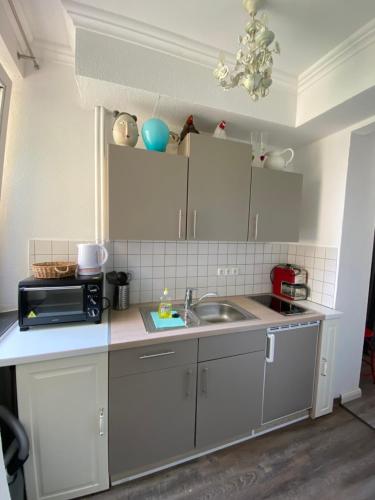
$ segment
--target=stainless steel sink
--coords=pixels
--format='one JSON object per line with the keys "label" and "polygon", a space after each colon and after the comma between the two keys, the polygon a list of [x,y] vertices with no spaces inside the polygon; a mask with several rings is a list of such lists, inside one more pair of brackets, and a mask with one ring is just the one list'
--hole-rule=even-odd
{"label": "stainless steel sink", "polygon": [[197,303],[190,308],[186,315],[183,304],[174,304],[173,309],[179,313],[184,323],[180,327],[166,328],[156,328],[150,313],[157,310],[157,304],[140,307],[140,310],[145,326],[147,333],[154,333],[158,331],[165,331],[175,329],[182,329],[218,323],[229,323],[253,319],[257,319],[255,316],[238,306],[228,301],[220,299],[212,302],[209,301]]}
{"label": "stainless steel sink", "polygon": [[216,301],[214,302],[205,302],[196,304],[191,307],[191,311],[198,317],[201,322],[208,323],[225,323],[242,321],[256,318],[255,316],[236,305],[226,301],[224,302]]}

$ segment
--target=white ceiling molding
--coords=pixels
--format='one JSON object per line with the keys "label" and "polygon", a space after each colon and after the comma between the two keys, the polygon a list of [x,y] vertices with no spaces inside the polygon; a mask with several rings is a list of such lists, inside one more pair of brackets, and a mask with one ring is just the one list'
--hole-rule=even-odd
{"label": "white ceiling molding", "polygon": [[344,41],[338,45],[306,70],[298,76],[298,94],[302,93],[310,88],[320,80],[339,66],[343,64],[349,59],[372,44],[375,44],[375,19],[372,20],[355,32]]}
{"label": "white ceiling molding", "polygon": [[63,64],[71,66],[74,66],[74,55],[70,46],[56,44],[42,40],[37,39],[33,41],[32,46],[39,59],[46,60],[56,63]]}
{"label": "white ceiling molding", "polygon": [[[82,4],[74,0],[61,0],[75,27],[81,28],[92,31],[150,49],[155,50],[168,55],[213,69],[217,63],[220,49],[193,40],[175,33],[123,16]],[[297,77],[274,68],[273,73],[274,83],[287,87],[294,93],[297,89]],[[226,53],[228,63],[235,63],[235,55]]]}

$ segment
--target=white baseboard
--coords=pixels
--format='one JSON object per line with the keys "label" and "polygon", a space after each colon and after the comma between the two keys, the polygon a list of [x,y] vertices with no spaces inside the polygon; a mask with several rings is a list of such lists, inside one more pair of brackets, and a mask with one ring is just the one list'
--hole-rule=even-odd
{"label": "white baseboard", "polygon": [[341,394],[341,402],[342,404],[359,398],[362,396],[362,392],[360,388],[359,387],[351,391],[344,393]]}

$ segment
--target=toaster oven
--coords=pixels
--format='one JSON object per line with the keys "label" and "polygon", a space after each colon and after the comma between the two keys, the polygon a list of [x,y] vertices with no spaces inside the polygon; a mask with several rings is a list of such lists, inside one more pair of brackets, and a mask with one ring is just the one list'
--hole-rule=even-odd
{"label": "toaster oven", "polygon": [[103,309],[102,305],[103,297],[103,274],[93,276],[81,276],[69,278],[44,279],[28,278],[20,282],[18,288],[18,316],[20,329],[24,331],[34,326],[58,324],[76,322],[87,322],[100,323]]}

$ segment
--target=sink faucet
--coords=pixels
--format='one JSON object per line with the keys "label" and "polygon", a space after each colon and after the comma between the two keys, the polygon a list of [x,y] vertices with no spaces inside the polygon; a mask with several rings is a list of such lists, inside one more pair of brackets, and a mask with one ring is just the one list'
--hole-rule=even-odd
{"label": "sink faucet", "polygon": [[[187,288],[185,294],[185,298],[184,305],[185,313],[192,307],[193,303],[193,290],[196,290],[192,288]],[[216,292],[208,292],[203,295],[196,301],[194,305],[197,304],[206,298],[219,296]]]}

